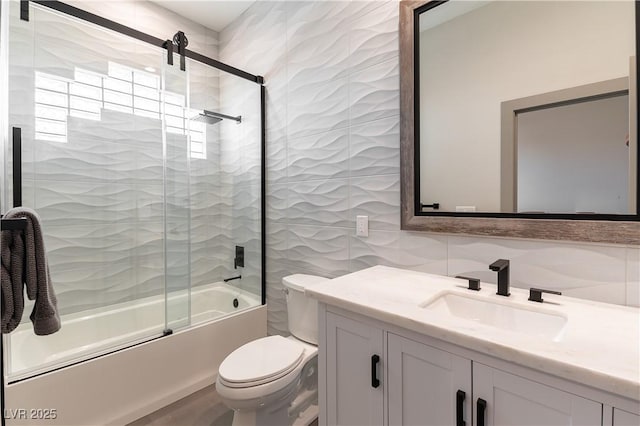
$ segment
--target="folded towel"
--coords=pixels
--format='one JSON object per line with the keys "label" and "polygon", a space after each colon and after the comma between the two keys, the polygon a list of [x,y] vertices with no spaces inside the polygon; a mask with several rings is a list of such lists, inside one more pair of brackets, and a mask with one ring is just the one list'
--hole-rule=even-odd
{"label": "folded towel", "polygon": [[26,218],[27,222],[26,229],[22,231],[2,231],[2,245],[1,249],[2,269],[2,333],[9,333],[19,325],[24,309],[24,297],[23,282],[26,287],[28,299],[35,300],[34,308],[30,316],[36,335],[46,335],[54,333],[59,330],[61,326],[57,308],[57,300],[52,286],[41,227],[39,217],[34,210],[24,207],[11,209],[4,217],[8,219],[19,218]]}

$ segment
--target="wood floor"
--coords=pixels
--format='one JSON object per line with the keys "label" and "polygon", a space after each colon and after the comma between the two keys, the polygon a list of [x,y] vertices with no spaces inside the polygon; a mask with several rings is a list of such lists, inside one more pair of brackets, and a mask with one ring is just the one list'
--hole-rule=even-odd
{"label": "wood floor", "polygon": [[[224,405],[215,390],[215,386],[211,385],[174,403],[129,424],[128,426],[231,426],[233,416],[233,412]],[[317,419],[310,425],[317,426]]]}
{"label": "wood floor", "polygon": [[215,386],[211,385],[174,403],[129,424],[128,426],[229,426],[232,424],[233,412],[223,404],[215,390]]}

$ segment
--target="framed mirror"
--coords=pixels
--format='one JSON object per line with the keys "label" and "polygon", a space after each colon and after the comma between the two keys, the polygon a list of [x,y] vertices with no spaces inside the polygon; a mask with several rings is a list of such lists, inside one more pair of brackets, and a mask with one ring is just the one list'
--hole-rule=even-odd
{"label": "framed mirror", "polygon": [[637,126],[638,118],[637,80],[638,36],[636,30],[638,15],[634,1],[411,1],[400,1],[401,137],[401,229],[525,238],[640,244],[640,228]]}

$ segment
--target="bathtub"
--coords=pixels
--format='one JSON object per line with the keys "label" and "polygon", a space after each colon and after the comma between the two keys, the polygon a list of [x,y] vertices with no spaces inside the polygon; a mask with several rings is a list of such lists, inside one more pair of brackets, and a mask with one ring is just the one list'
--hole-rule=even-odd
{"label": "bathtub", "polygon": [[[56,409],[56,419],[8,418],[7,424],[79,424],[122,424],[136,419],[214,382],[219,365],[226,355],[244,343],[266,335],[266,306],[260,306],[260,297],[224,283],[215,283],[192,289],[190,297],[187,291],[173,293],[166,298],[162,295],[64,316],[61,331],[50,336],[35,336],[30,322],[21,325],[9,336],[4,336],[10,384],[6,388],[6,412],[15,413],[21,410]],[[159,338],[165,328],[165,311],[174,334]]]}

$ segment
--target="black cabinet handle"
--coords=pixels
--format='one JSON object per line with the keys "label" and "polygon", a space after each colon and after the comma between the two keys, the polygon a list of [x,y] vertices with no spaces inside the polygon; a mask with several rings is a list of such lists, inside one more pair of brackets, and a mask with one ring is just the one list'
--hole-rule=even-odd
{"label": "black cabinet handle", "polygon": [[459,389],[456,394],[456,426],[466,426],[466,423],[463,419],[463,407],[466,396],[465,392]]}
{"label": "black cabinet handle", "polygon": [[380,382],[378,378],[377,377],[377,366],[380,360],[380,359],[379,355],[375,354],[371,356],[371,386],[374,388],[378,388],[380,384]]}
{"label": "black cabinet handle", "polygon": [[477,401],[477,426],[485,426],[485,414],[487,403],[484,399],[479,398]]}

